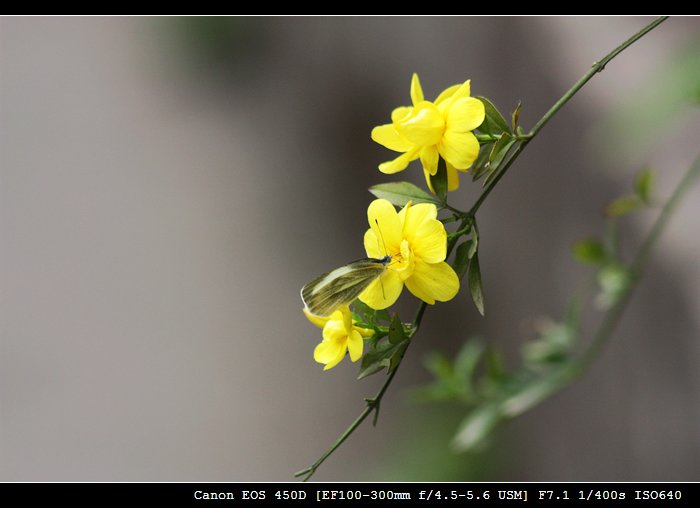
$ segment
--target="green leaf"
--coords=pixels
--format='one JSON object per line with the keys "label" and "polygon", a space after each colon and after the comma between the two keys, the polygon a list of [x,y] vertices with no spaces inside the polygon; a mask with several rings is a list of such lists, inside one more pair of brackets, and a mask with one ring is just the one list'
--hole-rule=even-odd
{"label": "green leaf", "polygon": [[449,359],[439,352],[431,352],[424,361],[424,364],[427,370],[434,376],[437,381],[444,382],[449,382],[453,377],[454,372],[452,364]]}
{"label": "green leaf", "polygon": [[484,348],[483,344],[476,338],[469,338],[458,352],[453,364],[448,358],[438,352],[433,352],[424,360],[424,365],[431,373],[435,379],[430,385],[421,388],[415,392],[416,396],[424,401],[440,401],[457,400],[467,404],[472,404],[477,401],[478,396],[475,387],[474,379]]}
{"label": "green leaf", "polygon": [[609,204],[606,210],[606,215],[610,217],[618,217],[634,211],[640,208],[643,204],[643,202],[638,195],[626,195],[615,200]]}
{"label": "green leaf", "polygon": [[489,157],[493,148],[494,143],[488,143],[481,146],[478,156],[471,168],[470,171],[473,181],[476,181],[487,173],[489,168],[490,168]]}
{"label": "green leaf", "polygon": [[439,156],[438,167],[436,174],[430,176],[430,180],[432,187],[435,191],[435,192],[441,203],[445,203],[447,195],[447,175],[446,164],[443,158]]}
{"label": "green leaf", "polygon": [[456,250],[454,265],[453,267],[456,273],[460,280],[461,280],[465,273],[466,273],[469,262],[469,252],[471,248],[473,240],[469,239],[458,246]]}
{"label": "green leaf", "polygon": [[506,418],[513,418],[522,414],[536,406],[557,392],[563,385],[566,381],[567,370],[568,364],[559,368],[555,368],[553,372],[543,378],[538,378],[524,384],[512,395],[502,401],[499,408],[499,414]]}
{"label": "green leaf", "polygon": [[409,343],[409,339],[401,342],[393,344],[387,340],[377,344],[376,348],[365,353],[362,359],[358,380],[380,371],[385,367],[389,368],[389,372],[393,371]]}
{"label": "green leaf", "polygon": [[486,348],[485,357],[485,371],[486,377],[492,384],[500,384],[506,377],[506,370],[502,354],[492,346]]}
{"label": "green leaf", "polygon": [[403,325],[399,318],[398,314],[395,313],[389,328],[388,337],[389,342],[393,344],[397,344],[408,339],[405,333]]}
{"label": "green leaf", "polygon": [[479,234],[477,225],[475,219],[474,220],[472,227],[471,241],[472,241],[468,254],[469,259],[472,259],[478,250],[479,238]]}
{"label": "green leaf", "polygon": [[488,174],[482,186],[486,186],[498,175],[501,165],[501,164],[508,153],[511,147],[515,144],[517,140],[507,133],[503,133],[498,142],[496,142],[489,157],[489,165]]}
{"label": "green leaf", "polygon": [[462,394],[455,390],[453,367],[449,359],[442,354],[437,352],[431,352],[424,360],[424,367],[431,373],[435,379],[431,384],[419,388],[412,393],[411,397],[418,402],[439,401],[448,401],[462,398]]}
{"label": "green leaf", "polygon": [[504,132],[511,132],[508,123],[492,102],[488,99],[481,96],[475,97],[480,100],[484,105],[485,111],[485,118],[483,123],[478,128],[479,131],[486,134],[498,135]]}
{"label": "green leaf", "polygon": [[471,260],[478,251],[478,242],[479,238],[478,234],[478,230],[475,223],[471,231],[472,236],[467,240],[458,246],[456,250],[455,261],[453,267],[459,278],[461,280],[467,271],[469,260]]}
{"label": "green leaf", "polygon": [[357,299],[350,305],[353,312],[353,316],[358,323],[362,325],[363,324],[370,328],[376,328],[382,325],[379,323],[388,323],[392,320],[386,310],[375,310],[365,304],[361,300]]}
{"label": "green leaf", "polygon": [[410,182],[391,182],[372,186],[369,190],[372,194],[378,198],[386,199],[396,206],[405,206],[410,200],[414,203],[432,203],[437,205],[441,205],[441,201],[436,196],[432,195]]}
{"label": "green leaf", "polygon": [[608,309],[618,302],[621,297],[625,294],[631,281],[632,275],[629,268],[620,264],[611,264],[602,268],[596,277],[601,290],[596,299],[596,304],[603,309]]}
{"label": "green leaf", "polygon": [[523,345],[523,356],[525,363],[536,367],[548,364],[559,363],[568,360],[571,349],[573,347],[576,336],[575,331],[568,324],[551,321],[547,321],[541,327],[540,336],[536,339],[528,342]]}
{"label": "green leaf", "polygon": [[485,349],[483,345],[479,340],[472,338],[466,342],[457,355],[454,362],[454,366],[453,370],[456,383],[467,388],[470,393],[472,390],[472,381],[476,372],[477,367]]}
{"label": "green leaf", "polygon": [[469,264],[468,277],[468,282],[473,302],[479,312],[483,317],[485,311],[484,306],[484,301],[482,281],[481,277],[478,257],[478,253],[475,253]]}
{"label": "green leaf", "polygon": [[396,350],[391,357],[389,362],[388,373],[392,373],[398,366],[403,357],[405,351],[408,346],[409,341],[407,340],[400,343],[396,344]]}
{"label": "green leaf", "polygon": [[654,181],[654,173],[649,169],[643,169],[637,176],[635,182],[635,190],[636,194],[644,204],[649,205],[651,201],[652,190]]}
{"label": "green leaf", "polygon": [[492,403],[478,407],[474,410],[462,421],[452,442],[452,448],[459,452],[464,452],[472,450],[478,447],[491,433],[497,426],[501,422],[502,418],[498,404]]}
{"label": "green leaf", "polygon": [[517,132],[518,128],[518,124],[520,112],[521,111],[522,103],[523,102],[519,101],[516,107],[511,116],[511,120],[512,132]]}
{"label": "green leaf", "polygon": [[584,239],[576,243],[573,248],[573,254],[576,260],[580,262],[596,265],[600,265],[604,263],[608,257],[604,247],[601,242],[596,239]]}

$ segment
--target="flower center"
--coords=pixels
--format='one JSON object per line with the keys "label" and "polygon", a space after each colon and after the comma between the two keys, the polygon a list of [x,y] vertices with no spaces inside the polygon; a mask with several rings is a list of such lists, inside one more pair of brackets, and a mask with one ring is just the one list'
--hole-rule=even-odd
{"label": "flower center", "polygon": [[400,245],[400,251],[392,256],[391,268],[399,275],[402,281],[404,281],[412,275],[415,263],[414,254],[407,239],[403,239]]}
{"label": "flower center", "polygon": [[445,120],[443,116],[434,104],[426,101],[411,109],[410,114],[408,114],[395,123],[395,127],[399,133],[412,143],[421,146],[432,146],[438,144],[442,138],[446,127]]}

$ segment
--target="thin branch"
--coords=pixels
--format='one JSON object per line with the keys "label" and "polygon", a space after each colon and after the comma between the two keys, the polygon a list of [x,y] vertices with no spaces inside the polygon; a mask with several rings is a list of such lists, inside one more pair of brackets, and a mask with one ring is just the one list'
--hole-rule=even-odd
{"label": "thin branch", "polygon": [[660,214],[636,255],[633,262],[629,268],[630,280],[625,288],[624,292],[612,307],[607,311],[599,328],[591,341],[590,345],[578,360],[574,366],[572,373],[576,378],[585,373],[604,347],[610,340],[636,287],[641,279],[648,263],[652,251],[685,193],[689,189],[700,174],[700,157],[698,157],[687,171],[664,206]]}
{"label": "thin branch", "polygon": [[596,74],[604,70],[606,65],[623,51],[649,32],[666,20],[669,16],[661,16],[653,21],[613,50],[597,62],[593,64],[589,70],[544,114],[527,135],[526,138],[521,140],[517,148],[511,155],[508,160],[493,181],[489,184],[469,211],[471,215],[475,214],[487,197],[506,173],[514,161],[528,144],[563,106]]}
{"label": "thin branch", "polygon": [[[459,229],[463,229],[474,216],[487,197],[527,145],[550,119],[598,72],[602,71],[606,65],[620,53],[661,23],[666,20],[666,15],[655,20],[631,37],[592,66],[590,70],[565,93],[535,125],[528,134],[519,137],[519,144],[504,164],[502,170],[487,187],[466,215],[460,212],[464,217]],[[321,455],[319,459],[309,467],[295,473],[294,477],[303,477],[302,481],[307,481],[330,455],[347,440],[347,439],[371,413],[375,411],[375,423],[381,401],[389,386],[393,380],[402,362],[403,355],[395,368],[390,372],[388,377],[377,394],[373,399],[366,399],[367,406],[354,422],[348,427],[328,450]],[[427,305],[422,301],[417,310],[411,330],[411,338],[420,327]],[[448,245],[447,255],[448,257],[460,237],[452,237]],[[455,212],[459,211],[445,204],[445,207]]]}

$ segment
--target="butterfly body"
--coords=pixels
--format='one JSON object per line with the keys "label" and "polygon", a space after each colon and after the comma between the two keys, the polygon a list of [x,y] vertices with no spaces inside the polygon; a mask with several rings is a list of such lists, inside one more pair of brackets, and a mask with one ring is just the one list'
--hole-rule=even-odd
{"label": "butterfly body", "polygon": [[364,258],[335,269],[318,277],[307,284],[301,290],[301,297],[307,311],[314,315],[324,317],[328,316],[343,305],[347,305],[353,301],[373,282],[383,274],[391,260],[391,256],[387,255],[382,258]]}

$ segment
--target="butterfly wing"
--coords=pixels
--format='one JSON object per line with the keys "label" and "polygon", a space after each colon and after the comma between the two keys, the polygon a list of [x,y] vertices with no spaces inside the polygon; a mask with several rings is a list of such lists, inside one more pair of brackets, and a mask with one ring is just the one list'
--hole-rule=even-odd
{"label": "butterfly wing", "polygon": [[301,291],[301,297],[308,312],[317,316],[323,317],[328,316],[343,305],[347,305],[357,298],[371,283],[385,271],[390,258],[390,256],[381,259],[367,258],[359,260],[321,275],[304,286]]}

